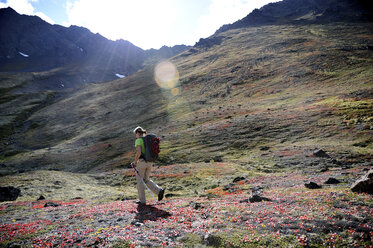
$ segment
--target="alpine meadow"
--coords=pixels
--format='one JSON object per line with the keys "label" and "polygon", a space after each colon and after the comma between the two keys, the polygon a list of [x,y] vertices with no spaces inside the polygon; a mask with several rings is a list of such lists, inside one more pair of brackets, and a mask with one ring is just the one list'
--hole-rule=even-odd
{"label": "alpine meadow", "polygon": [[[373,127],[373,12],[367,1],[303,0],[285,0],[267,5],[235,23],[224,25],[213,35],[190,46],[163,47],[158,50],[143,50],[127,41],[111,41],[84,28],[50,25],[35,17],[21,15],[10,9],[0,9],[0,21],[13,20],[5,25],[0,24],[0,107],[0,187],[0,247],[373,247],[373,199],[372,195]],[[138,124],[161,138],[159,158],[154,164],[150,177],[165,189],[165,199],[156,202],[146,191],[148,206],[137,205],[136,173],[130,165],[135,155],[133,130]],[[17,35],[30,22],[46,38],[41,38],[35,30]],[[5,199],[6,191],[17,193],[13,199]],[[362,186],[354,183],[365,176]]]}

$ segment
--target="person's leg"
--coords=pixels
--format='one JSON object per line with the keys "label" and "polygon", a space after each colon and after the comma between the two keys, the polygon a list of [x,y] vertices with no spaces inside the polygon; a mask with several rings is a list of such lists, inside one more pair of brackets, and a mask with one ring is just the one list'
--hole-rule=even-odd
{"label": "person's leg", "polygon": [[[137,173],[136,172],[137,189],[138,191],[139,201],[144,204],[146,203],[145,188],[145,186]],[[146,165],[144,161],[143,160],[139,160],[139,161],[137,164],[136,168],[138,171],[141,177],[144,178],[145,173],[146,169]]]}
{"label": "person's leg", "polygon": [[149,188],[154,194],[158,195],[159,193],[162,189],[155,183],[149,178],[151,170],[152,170],[152,163],[150,162],[148,163],[146,163],[146,168],[144,172],[144,178],[143,176],[144,181]]}

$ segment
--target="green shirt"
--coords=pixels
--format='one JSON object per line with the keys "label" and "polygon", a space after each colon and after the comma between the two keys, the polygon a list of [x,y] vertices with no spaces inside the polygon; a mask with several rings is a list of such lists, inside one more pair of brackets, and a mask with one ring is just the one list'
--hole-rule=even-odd
{"label": "green shirt", "polygon": [[135,142],[135,146],[137,150],[137,146],[139,146],[140,144],[142,153],[144,156],[146,152],[145,150],[145,147],[143,138],[137,138]]}

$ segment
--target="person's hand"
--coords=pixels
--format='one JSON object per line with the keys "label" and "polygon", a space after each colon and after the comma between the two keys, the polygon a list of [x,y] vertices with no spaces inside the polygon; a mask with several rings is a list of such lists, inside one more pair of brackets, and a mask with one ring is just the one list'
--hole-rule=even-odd
{"label": "person's hand", "polygon": [[131,166],[134,167],[135,165],[134,161],[133,163],[132,161]]}

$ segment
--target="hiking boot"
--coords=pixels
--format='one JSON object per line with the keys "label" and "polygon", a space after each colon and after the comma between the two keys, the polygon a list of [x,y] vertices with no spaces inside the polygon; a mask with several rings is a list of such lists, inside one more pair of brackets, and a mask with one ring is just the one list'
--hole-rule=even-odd
{"label": "hiking boot", "polygon": [[166,190],[162,189],[161,189],[158,195],[158,201],[161,201],[164,197],[164,191]]}

